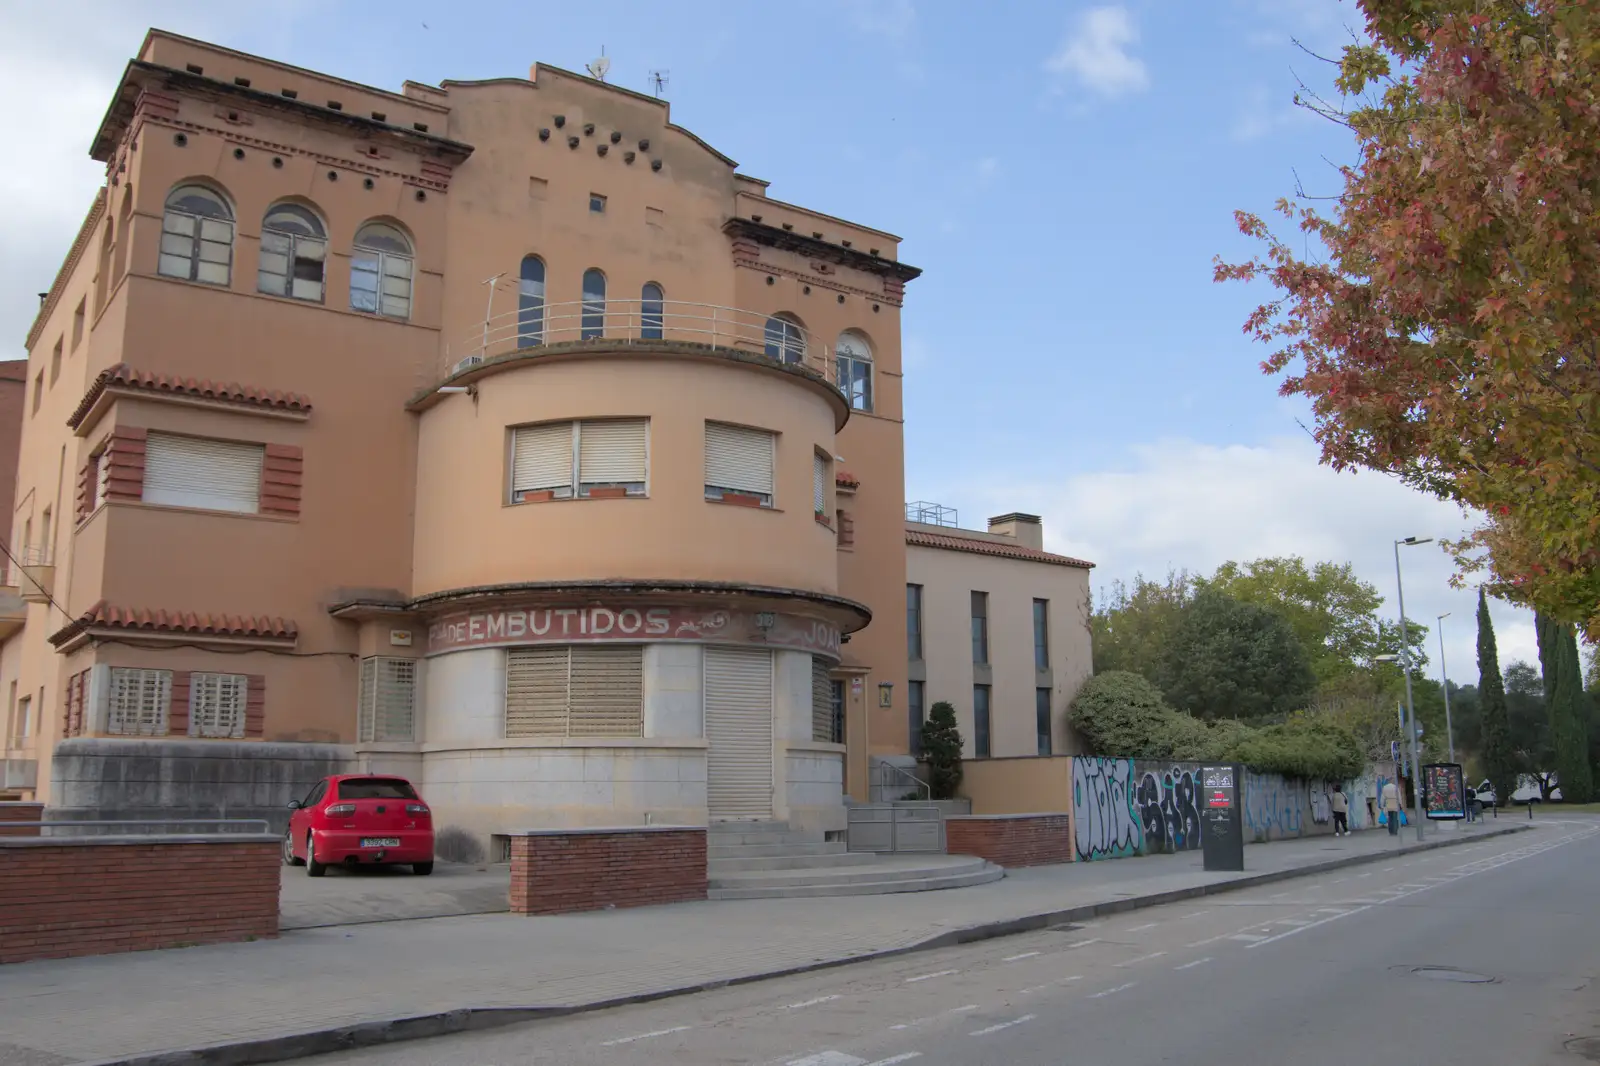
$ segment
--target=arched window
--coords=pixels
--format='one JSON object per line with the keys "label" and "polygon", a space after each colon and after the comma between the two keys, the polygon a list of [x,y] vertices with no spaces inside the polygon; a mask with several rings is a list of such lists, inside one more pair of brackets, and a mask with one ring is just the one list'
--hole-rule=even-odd
{"label": "arched window", "polygon": [[838,338],[835,353],[838,385],[853,409],[869,412],[873,410],[873,385],[871,349],[863,335],[849,330]]}
{"label": "arched window", "polygon": [[231,280],[231,258],[234,229],[232,211],[219,194],[204,186],[186,185],[175,188],[166,200],[158,266],[159,273],[166,276],[226,286]]}
{"label": "arched window", "polygon": [[524,348],[543,344],[545,292],[545,264],[537,257],[529,254],[521,261],[518,306],[518,348]]}
{"label": "arched window", "polygon": [[355,237],[351,264],[350,305],[353,310],[371,312],[398,318],[408,318],[411,304],[413,269],[413,253],[410,241],[396,228],[385,223],[369,222],[361,227]]}
{"label": "arched window", "polygon": [[605,320],[606,278],[600,270],[592,268],[584,273],[582,283],[582,301],[581,340],[600,338],[604,335]]}
{"label": "arched window", "polygon": [[652,339],[659,340],[663,338],[664,326],[664,295],[661,287],[654,283],[648,283],[643,286],[641,293],[640,326],[640,337],[647,340]]}
{"label": "arched window", "polygon": [[765,354],[770,358],[786,363],[799,363],[803,361],[805,353],[805,344],[803,331],[797,322],[785,314],[767,318],[765,329]]}
{"label": "arched window", "polygon": [[258,291],[269,294],[316,302],[323,301],[327,244],[325,226],[313,211],[299,204],[285,203],[270,208],[263,221],[258,276]]}

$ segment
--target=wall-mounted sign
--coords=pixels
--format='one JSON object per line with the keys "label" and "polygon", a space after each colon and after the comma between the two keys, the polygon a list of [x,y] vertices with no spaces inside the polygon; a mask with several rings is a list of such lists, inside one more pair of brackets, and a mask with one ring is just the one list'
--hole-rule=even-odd
{"label": "wall-mounted sign", "polygon": [[852,696],[859,699],[862,695],[864,690],[864,680],[859,676],[852,678],[851,687]]}
{"label": "wall-mounted sign", "polygon": [[1459,764],[1425,764],[1421,767],[1423,789],[1422,798],[1425,817],[1431,820],[1456,820],[1465,818],[1463,767]]}
{"label": "wall-mounted sign", "polygon": [[429,655],[474,648],[555,643],[619,642],[624,643],[683,642],[762,645],[813,652],[837,660],[840,654],[840,632],[835,625],[800,616],[768,612],[759,613],[689,607],[584,606],[543,607],[454,614],[439,618],[429,625],[427,647]]}
{"label": "wall-mounted sign", "polygon": [[389,635],[389,641],[391,646],[402,647],[410,647],[413,642],[413,636],[412,631],[400,629],[391,629]]}

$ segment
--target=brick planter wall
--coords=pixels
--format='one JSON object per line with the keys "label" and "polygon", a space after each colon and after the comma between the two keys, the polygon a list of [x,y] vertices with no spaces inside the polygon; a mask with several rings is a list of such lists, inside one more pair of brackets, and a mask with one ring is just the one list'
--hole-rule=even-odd
{"label": "brick planter wall", "polygon": [[279,917],[280,843],[275,837],[162,839],[99,838],[43,839],[0,838],[0,963],[16,962],[276,937]]}
{"label": "brick planter wall", "polygon": [[12,836],[35,837],[39,835],[38,826],[13,826],[6,823],[34,823],[43,821],[44,804],[40,803],[9,801],[0,801],[0,837]]}
{"label": "brick planter wall", "polygon": [[704,827],[649,826],[560,830],[530,830],[511,836],[510,909],[517,914],[551,914],[598,909],[610,906],[629,907],[707,899],[707,833]]}
{"label": "brick planter wall", "polygon": [[1003,867],[1019,867],[1072,862],[1074,854],[1069,815],[1063,811],[1031,814],[952,816],[945,820],[946,850],[949,854],[978,856]]}

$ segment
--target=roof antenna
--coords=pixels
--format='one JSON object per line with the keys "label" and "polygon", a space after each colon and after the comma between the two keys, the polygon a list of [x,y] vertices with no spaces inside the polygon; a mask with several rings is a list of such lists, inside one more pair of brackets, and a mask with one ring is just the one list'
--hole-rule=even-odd
{"label": "roof antenna", "polygon": [[600,57],[587,64],[587,71],[596,79],[604,82],[611,65],[610,61],[605,55],[605,49],[603,45]]}
{"label": "roof antenna", "polygon": [[660,100],[669,82],[670,70],[661,69],[649,71],[649,78],[653,87],[655,97]]}

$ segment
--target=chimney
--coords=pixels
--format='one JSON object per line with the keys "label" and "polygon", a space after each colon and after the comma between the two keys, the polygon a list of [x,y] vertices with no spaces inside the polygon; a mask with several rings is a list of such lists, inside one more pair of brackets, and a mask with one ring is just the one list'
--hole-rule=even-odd
{"label": "chimney", "polygon": [[988,530],[990,534],[1006,536],[1015,540],[1022,546],[1039,550],[1043,550],[1043,539],[1041,517],[1016,512],[990,518]]}

